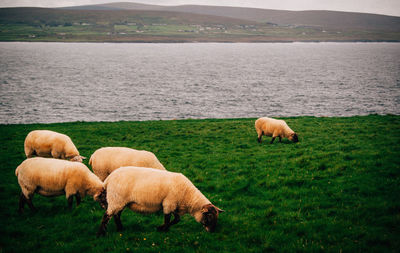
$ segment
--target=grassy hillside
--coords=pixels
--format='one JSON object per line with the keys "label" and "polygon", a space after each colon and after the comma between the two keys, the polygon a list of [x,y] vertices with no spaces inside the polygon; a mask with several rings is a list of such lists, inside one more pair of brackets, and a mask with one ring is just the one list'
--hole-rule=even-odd
{"label": "grassy hillside", "polygon": [[279,25],[269,22],[258,22],[228,17],[183,12],[148,10],[120,10],[112,9],[102,10],[96,9],[92,10],[78,9],[14,8],[0,8],[0,41],[52,41],[75,42],[273,42],[282,41],[286,42],[297,41],[400,41],[400,30],[354,29],[340,29],[335,27],[327,29],[322,26],[311,26],[302,24],[286,25]]}
{"label": "grassy hillside", "polygon": [[[1,163],[0,197],[1,201],[0,252],[120,252],[124,251],[151,252],[251,252],[274,251],[395,252],[400,251],[400,188],[400,116],[371,116],[340,118],[323,118],[307,117],[285,118],[289,125],[299,134],[300,142],[295,144],[286,140],[269,144],[270,138],[265,137],[262,144],[257,143],[253,119],[195,120],[99,123],[72,123],[17,125],[0,125]],[[184,216],[181,222],[165,233],[157,232],[155,227],[163,222],[162,214],[142,215],[125,210],[121,218],[125,227],[122,233],[117,233],[114,221],[109,223],[107,237],[99,239],[95,237],[103,212],[98,204],[87,196],[78,208],[68,211],[65,196],[49,198],[36,195],[32,201],[39,210],[34,214],[28,209],[20,216],[17,211],[20,190],[14,172],[15,168],[24,160],[23,144],[26,134],[33,129],[48,129],[58,131],[69,135],[83,155],[89,157],[97,149],[104,146],[125,146],[154,152],[169,171],[183,172],[215,205],[227,211],[222,213],[215,233],[208,233],[189,215]]]}

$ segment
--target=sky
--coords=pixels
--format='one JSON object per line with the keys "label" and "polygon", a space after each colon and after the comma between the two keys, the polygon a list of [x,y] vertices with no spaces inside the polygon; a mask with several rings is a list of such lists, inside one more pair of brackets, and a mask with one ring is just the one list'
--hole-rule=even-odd
{"label": "sky", "polygon": [[207,5],[231,6],[242,7],[250,7],[268,9],[293,10],[330,10],[355,12],[372,13],[396,16],[400,16],[400,0],[0,0],[0,7],[61,7],[104,3],[117,2],[131,2],[162,5],[182,5],[186,4]]}

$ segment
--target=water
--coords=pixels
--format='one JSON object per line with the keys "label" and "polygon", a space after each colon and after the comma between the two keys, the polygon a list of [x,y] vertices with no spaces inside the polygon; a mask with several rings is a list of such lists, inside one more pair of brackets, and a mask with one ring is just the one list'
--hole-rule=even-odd
{"label": "water", "polygon": [[311,115],[318,116],[346,116],[374,114],[400,114],[400,44],[394,43],[291,43],[255,44],[239,43],[229,44],[207,43],[177,44],[48,43],[0,43],[0,124],[78,121],[99,121],[144,120],[199,118],[239,118],[243,117]]}

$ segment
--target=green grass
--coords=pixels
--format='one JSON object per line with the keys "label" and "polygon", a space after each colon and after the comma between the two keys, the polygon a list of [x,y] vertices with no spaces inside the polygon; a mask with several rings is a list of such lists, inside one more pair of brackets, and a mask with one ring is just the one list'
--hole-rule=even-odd
{"label": "green grass", "polygon": [[[383,116],[371,115],[343,118],[324,118],[308,117],[286,118],[287,123],[299,134],[300,142],[295,144],[286,140],[269,145],[270,138],[265,137],[262,144],[257,143],[253,119],[194,120],[98,123],[72,123],[17,125],[0,125],[1,161],[0,197],[1,201],[0,252],[120,252],[124,251],[141,252],[267,252],[271,251],[288,252],[302,251],[357,252],[400,252],[400,246],[400,165],[400,116]],[[183,172],[215,205],[227,211],[222,213],[215,233],[208,233],[189,215],[185,215],[180,223],[174,226],[166,233],[156,232],[156,226],[163,223],[162,214],[143,215],[124,210],[122,221],[125,227],[122,233],[117,232],[113,221],[109,223],[107,235],[103,238],[96,238],[95,234],[99,226],[103,212],[98,204],[87,196],[78,208],[68,211],[65,196],[49,198],[37,195],[32,200],[38,210],[35,214],[27,208],[22,215],[17,215],[18,201],[20,191],[14,172],[16,167],[24,160],[23,144],[26,134],[33,129],[48,129],[64,133],[70,136],[82,154],[88,157],[97,149],[104,146],[125,146],[154,152],[169,171]]]}

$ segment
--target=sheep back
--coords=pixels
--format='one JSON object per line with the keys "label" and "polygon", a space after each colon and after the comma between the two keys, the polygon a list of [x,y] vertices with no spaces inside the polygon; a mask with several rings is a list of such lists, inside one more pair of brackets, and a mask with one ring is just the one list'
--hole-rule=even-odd
{"label": "sheep back", "polygon": [[25,197],[29,198],[36,192],[45,196],[54,196],[61,195],[65,193],[67,198],[71,195],[78,193],[83,197],[87,193],[90,195],[100,194],[103,188],[102,183],[84,164],[77,162],[72,162],[64,160],[49,158],[36,157],[27,159],[18,166],[16,170],[16,175],[18,178],[18,182]]}
{"label": "sheep back", "polygon": [[100,179],[104,181],[107,176],[112,172],[118,168],[125,166],[133,166],[142,167],[153,168],[161,170],[165,170],[165,167],[161,164],[157,158],[152,152],[141,150],[137,150],[129,148],[123,147],[105,147],[97,150],[93,153],[88,163],[92,166],[93,171]]}
{"label": "sheep back", "polygon": [[49,157],[65,159],[72,159],[74,158],[81,162],[82,160],[74,157],[80,157],[79,152],[73,143],[71,139],[67,135],[48,130],[34,130],[29,133],[26,138],[24,144],[24,148],[27,159],[36,154],[37,156],[44,157]]}

